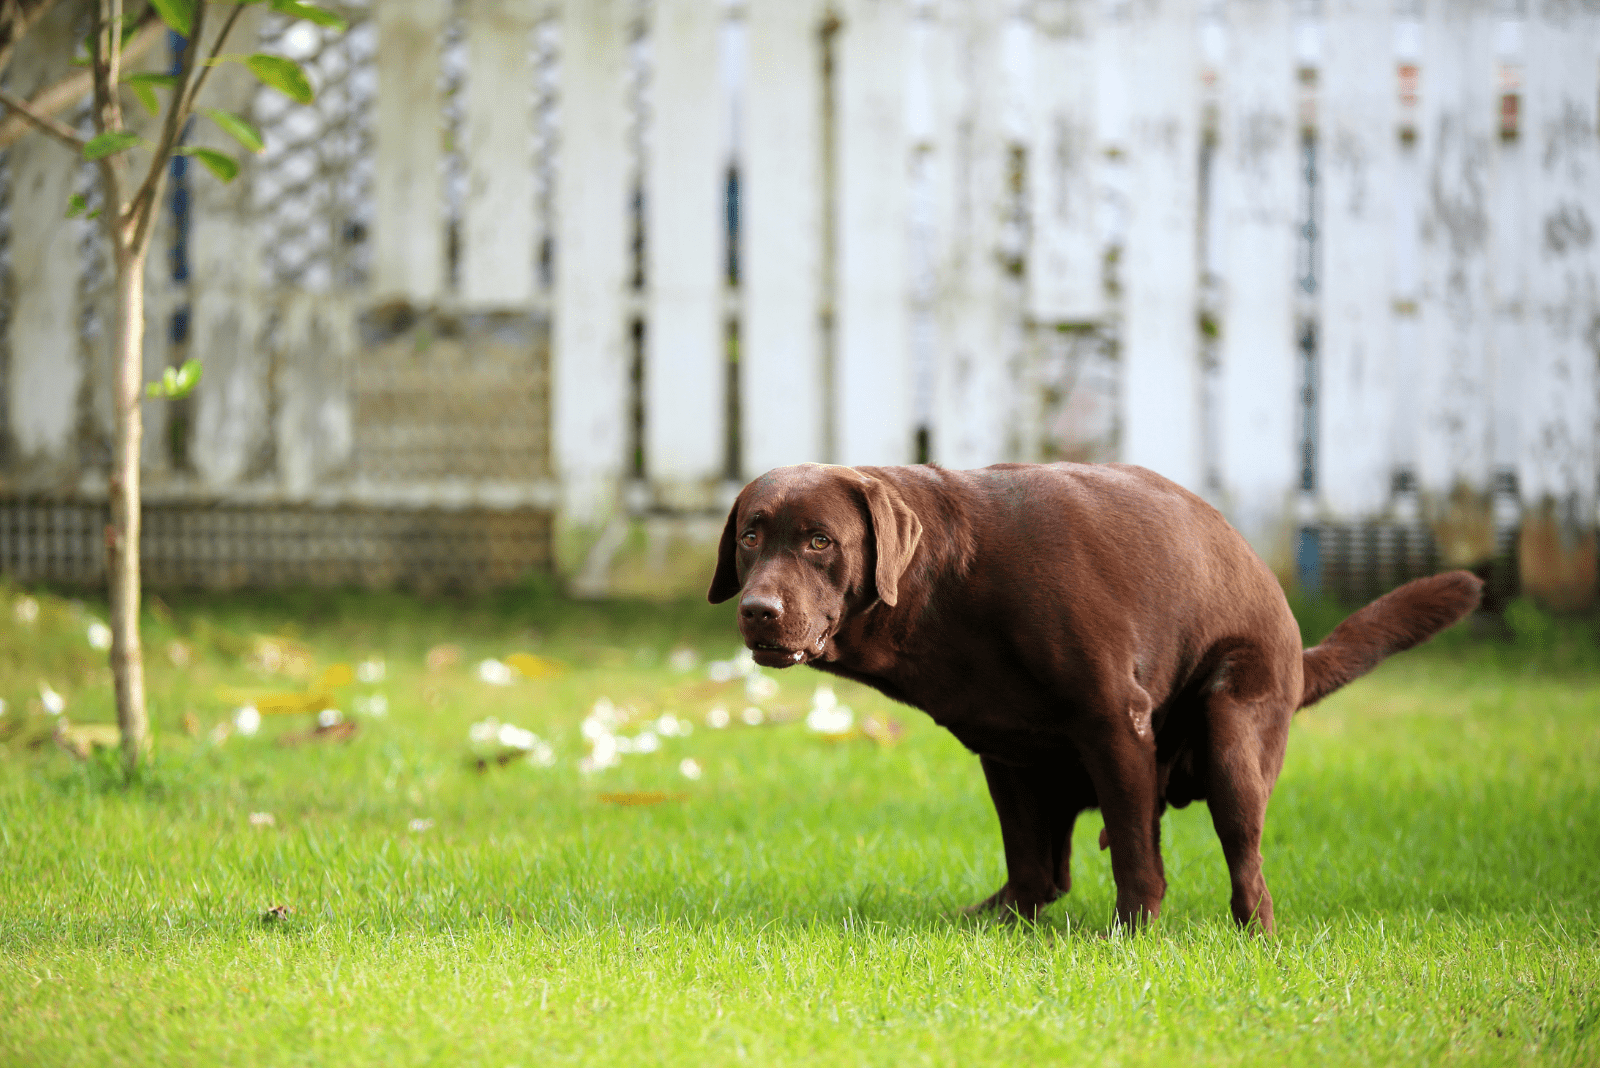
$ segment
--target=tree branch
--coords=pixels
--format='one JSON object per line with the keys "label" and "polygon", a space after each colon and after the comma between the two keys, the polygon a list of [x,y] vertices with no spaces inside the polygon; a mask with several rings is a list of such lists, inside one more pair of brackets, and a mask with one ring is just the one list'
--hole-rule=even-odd
{"label": "tree branch", "polygon": [[244,4],[236,4],[214,40],[209,57],[199,68],[199,74],[190,80],[203,39],[204,14],[209,6],[208,0],[199,0],[195,7],[189,45],[185,50],[183,69],[169,107],[167,126],[157,147],[157,156],[150,173],[130,206],[130,214],[137,215],[136,240],[142,240],[152,224],[154,216],[153,205],[159,195],[165,171],[163,164],[175,149],[197,97],[228,37],[244,9]]}
{"label": "tree branch", "polygon": [[[94,107],[92,111],[97,133],[107,132],[109,118],[114,114],[108,102],[118,89],[109,82],[108,60],[103,51],[103,36],[117,31],[110,26],[106,0],[101,0],[95,6],[95,19],[90,33],[91,47],[90,61],[94,84]],[[118,271],[122,269],[127,246],[124,227],[118,159],[120,154],[114,153],[98,161],[104,197],[103,213]]]}
{"label": "tree branch", "polygon": [[[78,136],[73,129],[46,114],[37,111],[31,102],[21,99],[0,88],[0,102],[14,113],[5,120],[7,125],[16,120],[23,133],[31,126],[61,141],[76,151],[80,151],[86,142]],[[0,147],[10,144],[10,141],[0,142]]]}
{"label": "tree branch", "polygon": [[[36,113],[45,117],[52,117],[70,107],[93,90],[93,73],[87,69],[77,69],[52,85],[38,91],[26,102]],[[153,12],[149,12],[141,21],[139,30],[124,48],[123,59],[125,65],[143,57],[165,34],[165,26]],[[25,114],[13,114],[0,121],[0,151],[20,140],[34,128],[34,124]]]}
{"label": "tree branch", "polygon": [[7,0],[5,7],[4,21],[10,24],[5,27],[8,32],[0,46],[0,75],[8,68],[12,53],[18,43],[28,32],[54,5],[57,0],[37,0],[31,8],[14,0]]}

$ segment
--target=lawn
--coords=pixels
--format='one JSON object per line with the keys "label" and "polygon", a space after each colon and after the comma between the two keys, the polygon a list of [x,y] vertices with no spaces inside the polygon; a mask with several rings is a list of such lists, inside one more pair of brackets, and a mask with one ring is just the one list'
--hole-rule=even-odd
{"label": "lawn", "polygon": [[[737,642],[728,605],[576,604],[530,589],[469,602],[426,602],[399,595],[314,593],[152,600],[145,630],[157,740],[151,766],[130,786],[104,754],[78,759],[54,739],[53,694],[73,727],[112,720],[109,675],[87,637],[104,606],[0,584],[0,1064],[933,1064],[1600,1063],[1600,655],[1593,628],[1513,606],[1514,639],[1477,639],[1460,628],[1298,716],[1263,846],[1280,932],[1269,941],[1238,934],[1227,916],[1227,874],[1203,804],[1167,814],[1163,831],[1170,888],[1159,923],[1132,938],[1111,931],[1114,890],[1092,813],[1077,828],[1073,892],[1034,926],[955,917],[1003,881],[998,831],[976,760],[918,713],[851,686],[836,691],[870,733],[825,737],[803,722],[823,676],[803,669],[720,682]],[[649,751],[623,753],[610,768],[582,726],[602,697],[619,711],[589,732]],[[293,707],[247,734],[235,724],[240,706]],[[323,703],[357,726],[310,733]],[[532,731],[488,742],[485,719]],[[1307,628],[1326,629],[1327,611],[1307,611]]]}

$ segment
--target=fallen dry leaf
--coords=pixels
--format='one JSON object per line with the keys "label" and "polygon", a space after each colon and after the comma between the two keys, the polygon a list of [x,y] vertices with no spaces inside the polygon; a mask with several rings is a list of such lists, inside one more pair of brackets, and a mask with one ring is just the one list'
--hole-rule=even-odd
{"label": "fallen dry leaf", "polygon": [[426,655],[425,662],[429,674],[438,674],[458,664],[462,657],[462,650],[458,645],[450,644],[441,644],[430,649]]}
{"label": "fallen dry leaf", "polygon": [[355,681],[355,673],[352,667],[346,663],[336,663],[329,666],[322,671],[313,689],[325,691],[348,685]]}
{"label": "fallen dry leaf", "polygon": [[57,745],[80,760],[87,760],[95,748],[115,749],[121,745],[121,735],[118,726],[107,724],[89,724],[73,725],[64,723],[54,734]]}
{"label": "fallen dry leaf", "polygon": [[261,916],[261,921],[266,924],[271,924],[286,921],[294,911],[291,907],[281,904],[277,904],[269,907]]}
{"label": "fallen dry leaf", "polygon": [[303,744],[315,742],[340,742],[347,741],[357,732],[359,725],[357,721],[346,720],[329,725],[319,725],[311,731],[281,735],[277,740],[279,745],[285,747],[296,747]]}
{"label": "fallen dry leaf", "polygon": [[600,802],[628,807],[653,805],[671,801],[685,801],[689,795],[685,792],[641,791],[599,793]]}
{"label": "fallen dry leaf", "polygon": [[885,715],[874,713],[865,718],[861,726],[861,733],[884,747],[896,745],[904,735],[904,728],[897,720]]}

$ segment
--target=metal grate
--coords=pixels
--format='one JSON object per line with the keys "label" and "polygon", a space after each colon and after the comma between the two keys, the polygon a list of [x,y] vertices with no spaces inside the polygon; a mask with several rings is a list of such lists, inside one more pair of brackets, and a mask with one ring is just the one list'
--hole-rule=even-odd
{"label": "metal grate", "polygon": [[[549,569],[551,558],[551,521],[548,511],[533,508],[453,511],[337,507],[333,508],[146,503],[143,508],[142,570],[147,586],[225,588],[306,585],[414,586],[422,589],[499,587],[515,583],[533,571]],[[99,583],[104,581],[104,529],[109,517],[104,504],[33,499],[0,500],[0,571],[22,582]]]}
{"label": "metal grate", "polygon": [[317,291],[359,286],[368,279],[373,208],[373,105],[376,88],[376,30],[364,1],[333,5],[351,24],[345,34],[274,14],[267,16],[261,36],[262,50],[288,56],[302,63],[318,92],[313,104],[301,106],[266,88],[259,90],[251,107],[266,146],[253,168],[253,190],[269,282]]}

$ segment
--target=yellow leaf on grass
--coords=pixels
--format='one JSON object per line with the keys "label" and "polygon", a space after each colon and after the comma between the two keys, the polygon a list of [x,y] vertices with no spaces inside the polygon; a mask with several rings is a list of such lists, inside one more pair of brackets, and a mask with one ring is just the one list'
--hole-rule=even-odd
{"label": "yellow leaf on grass", "polygon": [[351,684],[355,679],[355,672],[348,663],[334,663],[323,670],[314,689],[325,691]]}
{"label": "yellow leaf on grass", "polygon": [[689,796],[686,792],[638,791],[602,793],[597,796],[600,802],[630,807],[660,804],[664,802],[686,800]]}
{"label": "yellow leaf on grass", "polygon": [[525,677],[531,679],[548,677],[561,673],[566,667],[560,662],[533,654],[519,652],[508,655],[503,661]]}
{"label": "yellow leaf on grass", "polygon": [[300,693],[290,692],[257,695],[253,700],[253,704],[261,715],[288,715],[317,713],[334,706],[331,694],[320,692]]}

